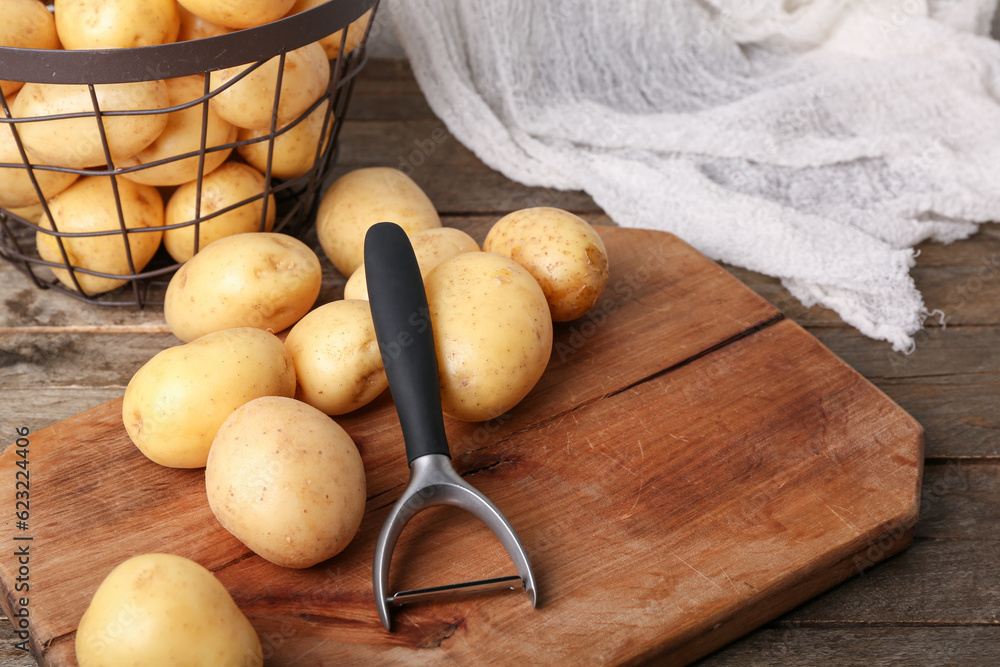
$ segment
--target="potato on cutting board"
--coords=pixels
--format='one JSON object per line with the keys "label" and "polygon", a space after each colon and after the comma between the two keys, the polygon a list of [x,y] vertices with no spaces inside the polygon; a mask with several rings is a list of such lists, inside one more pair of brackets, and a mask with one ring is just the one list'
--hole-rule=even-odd
{"label": "potato on cutting board", "polygon": [[370,307],[366,300],[337,300],[318,307],[306,315],[292,327],[285,340],[286,347],[295,365],[297,382],[296,397],[329,415],[343,414],[365,406],[387,389],[388,383],[375,334]]}
{"label": "potato on cutting board", "polygon": [[432,202],[418,185],[408,176],[398,169],[387,167],[371,167],[354,170],[338,178],[322,197],[316,220],[317,233],[324,252],[341,274],[349,278],[364,261],[363,249],[364,239],[368,229],[379,222],[395,222],[409,234],[426,229],[441,227],[441,220]]}
{"label": "potato on cutting board", "polygon": [[[463,231],[452,227],[439,227],[413,232],[409,237],[423,278],[437,265],[453,257],[466,252],[476,252],[480,250],[479,245],[470,235]],[[345,299],[368,299],[367,280],[365,268],[363,263],[350,277],[345,285],[344,292]]]}
{"label": "potato on cutting board", "polygon": [[81,667],[118,667],[124,665],[141,665],[148,667],[183,665],[194,667],[255,667],[263,664],[263,650],[255,630],[223,585],[208,569],[190,559],[167,553],[150,553],[132,557],[117,565],[100,584],[80,622],[75,639],[76,658]]}
{"label": "potato on cutting board", "polygon": [[344,429],[322,412],[300,401],[279,397],[265,397],[247,403],[235,411],[220,428],[211,449],[206,469],[205,486],[211,509],[222,525],[258,555],[280,566],[292,568],[306,568],[335,556],[349,544],[359,529],[365,508],[366,484],[364,465],[357,447]]}
{"label": "potato on cutting board", "polygon": [[484,421],[497,417],[512,408],[535,386],[545,370],[551,354],[553,339],[553,326],[544,294],[535,279],[522,267],[512,260],[494,253],[477,252],[461,254],[437,266],[424,279],[439,366],[443,410],[450,417],[464,421]]}
{"label": "potato on cutting board", "polygon": [[205,466],[213,438],[221,425],[235,409],[253,399],[267,395],[293,396],[295,391],[294,366],[282,342],[272,334],[253,328],[236,328],[207,334],[189,343],[168,348],[156,354],[137,371],[128,384],[123,400],[122,417],[128,435],[141,452],[155,462],[168,467],[196,468]]}
{"label": "potato on cutting board", "polygon": [[602,240],[589,223],[572,213],[554,207],[534,207],[513,212],[503,217],[491,227],[483,244],[484,251],[498,253],[511,258],[526,268],[538,282],[545,294],[554,322],[565,322],[581,317],[592,308],[603,291],[609,276],[607,251]]}

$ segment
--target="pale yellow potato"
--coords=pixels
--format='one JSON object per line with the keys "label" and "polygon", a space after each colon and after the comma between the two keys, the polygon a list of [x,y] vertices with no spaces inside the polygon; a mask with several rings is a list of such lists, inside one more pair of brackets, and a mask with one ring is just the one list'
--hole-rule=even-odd
{"label": "pale yellow potato", "polygon": [[185,557],[164,553],[150,553],[131,557],[118,564],[99,585],[81,619],[75,635],[75,655],[80,667],[119,667],[123,665],[142,665],[146,667],[164,667],[180,665],[191,667],[258,667],[263,665],[263,650],[255,630],[222,583],[205,567]]}
{"label": "pale yellow potato", "polygon": [[164,466],[176,468],[197,468],[205,466],[213,439],[225,419],[238,407],[256,398],[273,395],[292,397],[295,391],[296,379],[292,360],[281,340],[274,335],[256,328],[242,327],[211,332],[184,344],[162,350],[145,363],[131,378],[123,398],[122,417],[126,431],[137,448],[152,461]]}
{"label": "pale yellow potato", "polygon": [[[353,51],[363,40],[374,10],[369,10],[350,24],[347,29],[347,34],[344,46],[344,55]],[[324,38],[319,42],[323,47],[329,59],[337,58],[340,54],[340,48],[343,35],[343,28]],[[296,14],[323,4],[329,0],[296,0],[288,15]]]}
{"label": "pale yellow potato", "polygon": [[[54,166],[84,168],[108,165],[96,117],[91,117],[62,118],[19,125],[19,132],[26,149],[37,158]],[[93,113],[93,105],[88,87],[84,85],[26,83],[20,91],[12,109],[15,118],[29,118],[60,114]],[[131,157],[152,143],[166,127],[168,114],[106,116],[102,120],[111,156],[115,160]],[[132,83],[94,85],[101,112],[163,109],[170,105],[166,83],[161,80]]]}
{"label": "pale yellow potato", "polygon": [[8,213],[16,215],[30,222],[38,223],[39,222],[44,212],[44,210],[40,202],[26,207],[10,208],[6,209]]}
{"label": "pale yellow potato", "polygon": [[[214,96],[211,102],[220,116],[238,127],[250,129],[269,129],[271,125],[279,70],[279,57],[275,56]],[[286,53],[282,76],[277,116],[277,125],[286,124],[303,114],[327,91],[330,75],[330,64],[321,46],[315,42]],[[243,65],[209,72],[212,91],[218,90],[248,69],[252,65]]]}
{"label": "pale yellow potato", "polygon": [[[0,167],[0,207],[10,209],[30,206],[41,203],[26,167]],[[41,169],[33,169],[34,176],[46,200],[64,190],[77,180],[78,176],[71,173]],[[12,124],[0,124],[0,163],[23,164],[23,159],[16,145]],[[16,97],[16,92],[8,97],[8,102],[12,104]],[[34,162],[32,166],[41,166],[41,163]]]}
{"label": "pale yellow potato", "polygon": [[273,563],[287,568],[306,568],[336,556],[351,542],[359,529],[365,508],[366,482],[364,466],[356,445],[343,428],[321,411],[298,400],[278,397],[265,397],[250,402],[237,409],[220,428],[211,448],[205,474],[206,491],[210,507],[221,524],[255,553]]}
{"label": "pale yellow potato", "polygon": [[[242,163],[227,162],[203,178],[200,202],[200,217],[204,219],[197,225],[199,251],[218,239],[241,233],[260,231],[262,215],[265,223],[265,231],[272,230],[276,217],[276,203],[273,195],[268,195],[266,215],[263,210],[265,183],[264,176],[250,166]],[[192,181],[176,189],[168,201],[166,208],[166,226],[192,221],[196,218],[195,211],[197,192],[197,182]],[[185,262],[195,255],[195,224],[164,230],[164,245],[171,256],[178,262]],[[247,202],[224,213],[205,219],[216,212],[243,201]]]}
{"label": "pale yellow potato", "polygon": [[[173,161],[149,168],[123,173],[124,177],[139,183],[158,186],[171,186],[184,184],[197,178],[199,171],[199,157],[195,155],[180,159],[174,159],[181,155],[199,151],[201,147],[202,133],[203,106],[199,104],[167,113],[167,123],[164,129],[151,144],[133,156],[119,161],[118,167],[132,167],[169,159]],[[235,142],[237,128],[220,117],[209,104],[205,138],[206,152],[202,173],[207,174],[219,167],[232,152],[232,147],[215,150],[210,149]],[[185,77],[166,79],[170,107],[179,106],[193,101],[204,95],[205,75],[193,75]]]}
{"label": "pale yellow potato", "polygon": [[183,341],[190,341],[211,331],[248,326],[278,333],[291,326],[310,310],[320,292],[322,276],[321,264],[315,253],[301,241],[285,234],[266,232],[250,232],[226,237],[211,243],[178,269],[169,281],[164,300],[164,313],[169,329]]}
{"label": "pale yellow potato", "polygon": [[[60,49],[54,17],[39,0],[1,0],[0,5],[2,19],[0,23],[0,46],[20,48],[45,49]],[[0,80],[0,90],[6,96],[20,89],[24,83],[15,81]]]}
{"label": "pale yellow potato", "polygon": [[231,29],[213,23],[193,13],[178,3],[180,22],[180,27],[176,41],[188,41],[216,36],[229,33]]}
{"label": "pale yellow potato", "polygon": [[398,169],[387,167],[371,167],[354,170],[338,178],[323,195],[318,211],[316,221],[318,238],[325,253],[340,273],[348,278],[364,262],[364,241],[368,228],[380,222],[394,222],[410,235],[420,230],[441,227],[440,218],[432,202],[420,187],[408,176]]}
{"label": "pale yellow potato", "polygon": [[534,207],[513,212],[503,217],[492,226],[483,244],[483,250],[504,255],[511,258],[526,268],[538,282],[545,294],[553,320],[557,322],[571,321],[587,313],[595,304],[603,291],[609,276],[609,266],[606,248],[601,238],[589,223],[572,213],[552,207]]}
{"label": "pale yellow potato", "polygon": [[[459,229],[448,227],[440,227],[414,232],[409,238],[423,278],[437,265],[453,257],[466,252],[476,252],[481,249],[472,237]],[[365,267],[363,264],[352,273],[344,288],[344,299],[369,299]]]}
{"label": "pale yellow potato", "polygon": [[180,5],[195,14],[213,23],[233,29],[242,29],[264,24],[280,18],[288,12],[295,0],[176,0]]}
{"label": "pale yellow potato", "polygon": [[425,277],[425,287],[438,359],[443,411],[452,418],[464,421],[483,421],[497,417],[511,409],[527,395],[543,374],[551,354],[553,339],[553,326],[544,295],[536,280],[522,267],[511,259],[494,253],[471,252],[461,254],[438,265]]}
{"label": "pale yellow potato", "polygon": [[[314,111],[291,127],[287,129],[288,123],[276,128],[271,161],[271,173],[273,177],[283,179],[293,178],[303,175],[313,168],[317,158],[327,146],[333,125],[332,116],[323,132],[330,100],[324,100]],[[266,172],[269,146],[269,141],[263,140],[239,146],[238,153],[249,163],[263,173]],[[240,142],[270,135],[270,129],[243,129],[238,131],[238,138]],[[318,152],[321,136],[325,137],[322,148]]]}
{"label": "pale yellow potato", "polygon": [[[44,214],[38,223],[46,230],[56,229],[61,233],[77,233],[120,230],[120,225],[110,176],[85,176],[47,202],[55,224]],[[126,283],[130,273],[125,237],[122,233],[95,236],[61,237],[71,267],[126,277],[109,278],[73,271],[85,293],[92,295],[109,291]],[[156,188],[118,179],[117,186],[126,228],[130,230],[148,230],[128,233],[128,243],[135,273],[140,272],[153,257],[161,242],[164,211],[162,199]],[[38,252],[43,260],[62,264],[64,261],[57,237],[39,230],[35,235]],[[53,268],[55,275],[64,285],[76,289],[68,269]]]}
{"label": "pale yellow potato", "polygon": [[297,381],[296,398],[330,415],[344,414],[368,404],[387,388],[388,383],[374,329],[369,303],[363,300],[340,300],[327,303],[311,311],[293,326],[286,337],[285,344],[295,365]]}
{"label": "pale yellow potato", "polygon": [[54,0],[55,22],[59,39],[65,49],[125,48],[158,45],[174,42],[178,35],[180,19],[176,0]]}

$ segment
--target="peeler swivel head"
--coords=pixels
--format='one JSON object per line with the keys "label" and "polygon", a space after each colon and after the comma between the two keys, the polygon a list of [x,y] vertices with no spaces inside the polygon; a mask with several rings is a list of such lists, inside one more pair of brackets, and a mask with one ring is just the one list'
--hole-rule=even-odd
{"label": "peeler swivel head", "polygon": [[[412,461],[408,486],[392,508],[381,529],[376,545],[373,572],[373,580],[376,603],[380,619],[387,631],[391,629],[389,606],[419,600],[458,595],[469,592],[515,587],[518,578],[530,598],[533,608],[537,603],[534,579],[529,560],[520,539],[508,520],[493,503],[456,473],[447,455],[426,455]],[[390,563],[395,546],[404,527],[417,513],[429,507],[442,505],[453,506],[469,511],[491,529],[511,557],[519,576],[485,581],[463,583],[390,595],[388,589]]]}

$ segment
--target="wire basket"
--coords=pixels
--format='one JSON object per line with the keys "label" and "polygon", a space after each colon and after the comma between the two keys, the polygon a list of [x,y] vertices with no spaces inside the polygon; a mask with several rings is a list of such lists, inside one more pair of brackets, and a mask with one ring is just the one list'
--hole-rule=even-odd
{"label": "wire basket", "polygon": [[[253,228],[300,235],[314,218],[322,190],[336,160],[340,130],[355,78],[367,59],[365,46],[379,0],[331,0],[312,8],[263,25],[209,37],[154,46],[115,49],[49,50],[0,47],[0,80],[75,85],[89,92],[90,104],[86,110],[35,116],[15,116],[9,98],[0,90],[0,129],[16,148],[15,159],[0,157],[0,169],[28,180],[36,201],[30,206],[5,207],[0,199],[0,255],[27,276],[40,289],[54,289],[85,302],[111,306],[160,305],[170,276],[182,263],[158,241],[169,231],[186,228],[196,253],[213,219],[245,206],[259,205],[259,221]],[[144,119],[194,108],[201,112],[201,141],[192,149],[146,163],[113,154],[119,136],[111,125],[118,118],[138,125]],[[219,142],[209,142],[208,131],[212,100],[276,59],[277,65],[268,127]],[[178,187],[194,188],[192,217],[176,223],[137,227],[129,217],[130,202],[121,194],[146,171],[184,161],[197,167],[189,184],[155,186],[164,203]],[[278,121],[282,94],[293,94],[282,86],[287,54],[340,32],[340,44],[326,53],[330,68],[329,83],[318,99],[294,117]],[[59,198],[46,189],[47,178],[79,181],[91,177],[106,177],[112,203],[108,228],[74,231],[63,229],[49,204]],[[29,124],[90,118],[98,133],[101,165],[57,163],[37,157],[25,144]],[[178,79],[203,74],[204,85],[198,97],[167,107],[102,109],[102,84],[130,84]],[[264,189],[210,212],[202,210],[203,183],[212,170],[227,162],[246,163],[251,151],[256,154]],[[320,125],[312,162],[304,172],[284,173],[276,167],[282,154],[280,138],[306,122]],[[77,257],[73,247],[96,242],[126,265],[112,272]],[[210,86],[210,73],[247,66],[221,85]],[[158,240],[151,254],[140,237]],[[357,26],[363,26],[363,35],[352,49],[347,40],[357,40]]]}

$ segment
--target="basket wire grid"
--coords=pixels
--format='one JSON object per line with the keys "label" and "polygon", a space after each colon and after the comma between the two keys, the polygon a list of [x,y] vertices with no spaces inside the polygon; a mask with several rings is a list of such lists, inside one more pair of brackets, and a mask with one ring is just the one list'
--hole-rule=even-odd
{"label": "basket wire grid", "polygon": [[[300,235],[314,219],[322,190],[336,160],[339,136],[355,79],[367,59],[366,45],[379,0],[330,0],[323,4],[265,25],[192,41],[137,48],[57,51],[0,47],[0,80],[87,85],[93,109],[83,112],[15,119],[6,96],[0,90],[0,123],[9,127],[22,162],[0,164],[0,168],[25,169],[49,227],[45,227],[13,211],[0,207],[0,255],[29,277],[38,288],[53,289],[84,302],[106,305],[139,307],[162,304],[162,296],[171,275],[181,265],[161,247],[148,265],[140,266],[134,258],[129,236],[193,226],[194,252],[198,251],[200,225],[242,206],[261,201],[260,230],[265,231],[272,194],[277,209],[272,231]],[[193,220],[156,227],[127,227],[117,180],[124,174],[191,158],[198,158]],[[103,118],[164,114],[201,105],[200,149],[133,166],[115,166]],[[276,57],[278,62],[269,128],[259,136],[208,146],[209,101]],[[38,181],[37,171],[64,172],[81,176],[109,176],[119,228],[104,231],[60,232]],[[38,164],[25,148],[17,128],[21,124],[82,117],[95,120],[107,165],[82,169]],[[235,157],[238,147],[267,141],[264,191],[203,215],[201,209],[205,158],[214,151],[230,150]],[[330,78],[326,91],[305,111],[279,127],[278,113],[287,53],[341,31],[339,53],[330,63]],[[194,75],[205,75],[203,95],[191,101],[163,108],[136,110],[102,110],[95,85],[107,83],[132,83]],[[271,176],[275,139],[303,122],[323,105],[327,104],[311,168],[301,175],[282,179]],[[64,238],[120,236],[129,272],[122,274],[107,273],[72,264]],[[124,281],[126,285],[100,294],[87,294],[81,285],[80,275]],[[42,259],[35,248],[35,236],[42,234],[55,238],[62,262]],[[364,33],[358,45],[345,54],[350,24],[371,11]],[[247,68],[213,91],[208,75],[211,71],[250,64]],[[65,270],[73,287],[43,275],[42,268]]]}

